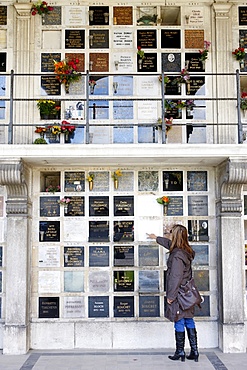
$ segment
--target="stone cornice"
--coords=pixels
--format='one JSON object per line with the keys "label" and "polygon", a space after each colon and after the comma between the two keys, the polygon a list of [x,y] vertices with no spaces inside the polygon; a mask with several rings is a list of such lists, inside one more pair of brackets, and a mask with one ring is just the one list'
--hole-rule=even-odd
{"label": "stone cornice", "polygon": [[18,3],[20,2],[16,3],[15,2],[14,6],[18,15],[18,16],[25,17],[31,17],[31,13],[32,3],[26,3],[28,2],[22,3]]}

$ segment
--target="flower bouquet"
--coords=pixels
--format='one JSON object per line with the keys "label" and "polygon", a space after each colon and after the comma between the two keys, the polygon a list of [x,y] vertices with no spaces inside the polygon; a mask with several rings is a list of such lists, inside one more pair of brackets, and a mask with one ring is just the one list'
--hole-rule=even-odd
{"label": "flower bouquet", "polygon": [[[173,121],[173,117],[169,117],[171,118],[165,118],[166,132],[168,132],[172,127]],[[158,129],[162,129],[162,118],[158,118],[157,122],[157,126],[154,128]]]}
{"label": "flower bouquet", "polygon": [[[164,84],[168,84],[170,81],[169,77],[165,75],[164,76]],[[159,80],[162,84],[162,75],[159,76]]]}
{"label": "flower bouquet", "polygon": [[245,113],[245,111],[247,108],[247,94],[246,92],[242,92],[240,102],[240,107]]}
{"label": "flower bouquet", "polygon": [[139,58],[140,59],[144,59],[145,57],[145,53],[142,49],[141,51],[141,46],[138,46],[137,49],[137,54]]}
{"label": "flower bouquet", "polygon": [[39,99],[37,102],[37,106],[40,112],[41,119],[48,119],[50,115],[51,116],[56,117],[60,111],[61,107],[60,106],[60,102],[57,102],[53,100]]}
{"label": "flower bouquet", "polygon": [[245,57],[245,52],[244,48],[238,47],[240,48],[234,49],[236,50],[231,53],[235,56],[235,57],[237,61],[242,61]]}
{"label": "flower bouquet", "polygon": [[58,124],[53,124],[55,125],[50,125],[49,124],[48,129],[53,135],[57,135],[61,134],[61,126]]}
{"label": "flower bouquet", "polygon": [[46,14],[54,10],[54,8],[53,7],[48,5],[47,2],[43,1],[39,1],[35,3],[34,2],[31,9],[31,13],[34,17],[37,14],[41,15]]}
{"label": "flower bouquet", "polygon": [[70,83],[80,80],[81,74],[78,70],[79,59],[71,60],[63,59],[65,60],[59,61],[55,61],[54,59],[54,73],[56,74],[56,78],[58,79],[60,83],[65,85],[65,90],[67,94],[69,91],[69,87]]}
{"label": "flower bouquet", "polygon": [[50,185],[46,188],[46,192],[52,192],[50,193],[60,192],[60,188],[61,189],[59,185]]}
{"label": "flower bouquet", "polygon": [[185,68],[181,70],[180,75],[179,77],[175,78],[172,82],[173,86],[174,84],[185,83],[190,83],[190,74],[186,68]]}
{"label": "flower bouquet", "polygon": [[200,50],[199,51],[200,55],[199,60],[201,61],[205,61],[208,57],[209,48],[211,44],[211,42],[205,40],[204,43],[204,49]]}
{"label": "flower bouquet", "polygon": [[157,198],[156,201],[160,204],[169,204],[170,202],[170,198],[167,196],[162,196],[164,197]]}
{"label": "flower bouquet", "polygon": [[95,86],[97,85],[96,81],[93,79],[89,79],[88,84],[89,82],[90,92],[92,94],[93,94]]}
{"label": "flower bouquet", "polygon": [[70,134],[74,133],[74,132],[76,128],[75,126],[70,124],[68,121],[64,120],[63,120],[61,124],[61,133]]}
{"label": "flower bouquet", "polygon": [[112,175],[112,177],[114,181],[114,185],[115,189],[118,189],[118,185],[119,177],[123,176],[122,175],[122,174],[121,170],[117,169],[119,170],[114,171]]}
{"label": "flower bouquet", "polygon": [[71,199],[69,198],[63,198],[57,201],[59,203],[57,204],[65,205],[71,202]]}

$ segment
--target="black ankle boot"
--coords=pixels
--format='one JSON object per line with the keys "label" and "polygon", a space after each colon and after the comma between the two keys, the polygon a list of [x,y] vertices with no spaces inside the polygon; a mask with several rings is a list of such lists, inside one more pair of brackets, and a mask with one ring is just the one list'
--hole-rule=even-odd
{"label": "black ankle boot", "polygon": [[197,344],[197,333],[195,328],[187,328],[187,330],[188,338],[190,343],[191,349],[190,355],[185,357],[189,360],[193,360],[196,362],[198,362],[199,354]]}
{"label": "black ankle boot", "polygon": [[185,332],[179,332],[175,331],[176,346],[176,350],[173,356],[168,356],[169,359],[174,360],[179,360],[181,357],[181,361],[184,362],[185,360],[184,344],[185,342]]}

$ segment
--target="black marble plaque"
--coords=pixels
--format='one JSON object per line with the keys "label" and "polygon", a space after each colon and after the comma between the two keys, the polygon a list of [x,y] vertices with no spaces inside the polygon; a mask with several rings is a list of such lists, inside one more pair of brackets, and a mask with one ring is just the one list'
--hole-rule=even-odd
{"label": "black marble plaque", "polygon": [[199,60],[200,56],[200,53],[185,53],[185,63],[188,71],[191,72],[199,72],[204,71],[203,65],[202,61]]}
{"label": "black marble plaque", "polygon": [[89,266],[92,267],[104,267],[109,266],[109,247],[107,246],[90,246],[89,249]]}
{"label": "black marble plaque", "polygon": [[66,29],[65,32],[65,49],[84,49],[85,47],[85,30],[77,29]]}
{"label": "black marble plaque", "polygon": [[194,270],[193,274],[194,276],[195,283],[199,291],[209,291],[209,271],[207,270]]}
{"label": "black marble plaque", "polygon": [[157,72],[157,54],[155,53],[145,53],[145,57],[143,60],[141,68],[138,62],[140,60],[137,60],[138,71],[141,72]]}
{"label": "black marble plaque", "polygon": [[238,9],[239,13],[239,25],[247,25],[247,7],[241,7],[241,5]]}
{"label": "black marble plaque", "polygon": [[59,6],[54,6],[52,11],[48,13],[43,15],[42,20],[42,24],[45,25],[61,25],[61,7]]}
{"label": "black marble plaque", "polygon": [[180,72],[181,70],[181,54],[179,53],[163,53],[161,54],[162,62],[162,71],[167,72]]}
{"label": "black marble plaque", "polygon": [[90,296],[88,302],[88,317],[109,317],[109,297],[107,296]]}
{"label": "black marble plaque", "polygon": [[80,196],[71,196],[73,197],[69,197],[70,201],[67,205],[67,211],[65,212],[65,216],[83,216],[85,215],[84,202],[84,197]]}
{"label": "black marble plaque", "polygon": [[89,221],[89,241],[91,242],[96,241],[94,242],[103,241],[101,242],[107,241],[105,242],[109,241],[109,222],[107,221]]}
{"label": "black marble plaque", "polygon": [[204,301],[201,305],[201,308],[200,308],[197,306],[195,306],[195,313],[194,311],[195,316],[201,316],[199,317],[206,316],[210,316],[210,297],[208,296],[203,295]]}
{"label": "black marble plaque", "polygon": [[142,317],[159,317],[160,315],[160,310],[159,297],[157,296],[140,296],[139,299],[139,316]]}
{"label": "black marble plaque", "polygon": [[170,29],[162,29],[161,32],[161,48],[173,49],[177,49],[181,48],[181,32],[180,30]]}
{"label": "black marble plaque", "polygon": [[90,48],[97,49],[102,49],[109,48],[109,31],[107,30],[90,30],[89,33],[90,45],[89,43]]}
{"label": "black marble plaque", "polygon": [[198,265],[208,265],[209,263],[209,258],[208,245],[198,245],[196,244],[192,246],[192,247],[195,252],[195,256],[193,262],[193,264]]}
{"label": "black marble plaque", "polygon": [[169,202],[167,215],[170,216],[182,216],[183,214],[183,196],[172,196],[168,198],[170,198],[170,202]]}
{"label": "black marble plaque", "polygon": [[100,217],[105,216],[109,216],[109,197],[107,196],[90,196],[89,199],[89,216],[96,216]]}
{"label": "black marble plaque", "polygon": [[188,220],[188,231],[189,241],[207,241],[209,240],[208,231],[208,221],[206,220]]}
{"label": "black marble plaque", "polygon": [[56,78],[55,76],[41,76],[41,88],[45,91],[46,95],[60,95],[61,93],[61,87],[60,83]]}
{"label": "black marble plaque", "polygon": [[163,171],[163,191],[182,191],[183,189],[183,172],[181,171]]}
{"label": "black marble plaque", "polygon": [[114,221],[114,242],[121,241],[121,242],[130,241],[134,241],[134,221]]}
{"label": "black marble plaque", "polygon": [[[90,26],[95,25],[109,25],[109,7],[107,6],[90,6],[89,9],[89,24]],[[107,15],[108,13],[108,17]]]}
{"label": "black marble plaque", "polygon": [[0,25],[7,25],[7,6],[0,6]]}
{"label": "black marble plaque", "polygon": [[206,196],[188,196],[188,215],[191,216],[207,216],[208,214],[208,197]]}
{"label": "black marble plaque", "polygon": [[67,247],[64,247],[64,267],[84,267],[84,247],[82,246],[71,246]]}
{"label": "black marble plaque", "polygon": [[40,217],[59,217],[60,215],[60,206],[58,203],[58,202],[60,199],[60,197],[52,197],[48,196],[46,197],[40,197]]}
{"label": "black marble plaque", "polygon": [[190,77],[190,84],[186,84],[186,94],[189,95],[197,95],[199,91],[205,84],[205,77],[199,76],[197,77],[193,76],[195,77]]}
{"label": "black marble plaque", "polygon": [[3,248],[4,247],[0,246],[0,267],[4,266],[3,265],[2,263],[3,261]]}
{"label": "black marble plaque", "polygon": [[247,48],[247,30],[239,30],[239,46],[243,48]]}
{"label": "black marble plaque", "polygon": [[6,55],[8,55],[4,52],[2,53],[0,53],[0,72],[6,72]]}
{"label": "black marble plaque", "polygon": [[134,297],[126,296],[124,297],[114,297],[114,317],[134,317]]}
{"label": "black marble plaque", "polygon": [[134,216],[134,196],[114,196],[114,216]]}
{"label": "black marble plaque", "polygon": [[114,291],[134,291],[134,271],[114,271]]}
{"label": "black marble plaque", "polygon": [[134,266],[134,246],[122,245],[118,245],[120,246],[114,246],[114,266]]}
{"label": "black marble plaque", "polygon": [[41,53],[41,72],[54,72],[54,60],[59,61],[61,60],[61,53]]}
{"label": "black marble plaque", "polygon": [[39,224],[39,241],[42,242],[59,242],[60,240],[60,221],[40,221]]}
{"label": "black marble plaque", "polygon": [[59,318],[59,297],[39,297],[39,318]]}
{"label": "black marble plaque", "polygon": [[137,46],[142,48],[143,49],[156,49],[157,47],[157,43],[156,30],[153,30],[149,29],[151,30],[137,30]]}
{"label": "black marble plaque", "polygon": [[207,191],[207,171],[188,171],[187,174],[187,190],[190,191]]}
{"label": "black marble plaque", "polygon": [[139,271],[139,291],[142,292],[158,292],[159,290],[159,271],[150,270],[147,270],[143,271]]}
{"label": "black marble plaque", "polygon": [[64,191],[67,192],[84,192],[85,190],[85,173],[83,172],[65,172],[65,182]]}
{"label": "black marble plaque", "polygon": [[167,95],[181,95],[181,86],[178,85],[180,84],[174,83],[174,79],[175,81],[176,77],[169,76],[169,80],[171,80],[165,85],[165,89],[164,94]]}
{"label": "black marble plaque", "polygon": [[154,247],[141,245],[139,247],[139,266],[158,266],[159,264],[159,247],[157,246]]}
{"label": "black marble plaque", "polygon": [[[182,119],[182,109],[178,108],[177,109],[178,100],[166,100],[165,103],[165,109],[166,107],[165,114],[165,118],[171,118],[171,117],[175,119]],[[173,104],[175,104],[175,107],[170,107],[171,102]],[[169,103],[167,107],[166,104],[166,103]]]}

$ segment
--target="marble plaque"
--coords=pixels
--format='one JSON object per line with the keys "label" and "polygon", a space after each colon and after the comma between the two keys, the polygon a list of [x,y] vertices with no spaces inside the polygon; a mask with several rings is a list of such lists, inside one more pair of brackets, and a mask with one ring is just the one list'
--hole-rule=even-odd
{"label": "marble plaque", "polygon": [[109,216],[109,197],[107,196],[100,196],[94,197],[96,196],[90,196],[89,199],[89,216],[95,216],[100,217],[105,216]]}
{"label": "marble plaque", "polygon": [[134,241],[134,221],[114,221],[114,242],[121,241],[121,242]]}
{"label": "marble plaque", "polygon": [[108,171],[96,172],[94,170],[94,176],[95,174],[94,181],[94,186],[92,191],[95,192],[100,192],[109,191],[109,173]]}
{"label": "marble plaque", "polygon": [[61,60],[61,53],[41,53],[41,72],[54,72],[54,60],[59,61]]}
{"label": "marble plaque", "polygon": [[159,180],[159,175],[158,171],[139,171],[138,174],[138,191],[156,191],[158,190]]}
{"label": "marble plaque", "polygon": [[197,306],[195,306],[195,316],[210,316],[210,296],[207,296],[203,295],[204,301],[202,305],[201,304],[201,309]]}
{"label": "marble plaque", "polygon": [[187,187],[188,191],[207,191],[207,171],[188,171],[187,174]]}
{"label": "marble plaque", "polygon": [[180,30],[172,29],[161,29],[161,48],[174,49],[180,49],[181,47],[181,32]]}
{"label": "marble plaque", "polygon": [[65,180],[64,191],[67,192],[84,192],[85,190],[85,172],[65,172]]}
{"label": "marble plaque", "polygon": [[247,48],[247,30],[239,30],[239,43],[240,47]]}
{"label": "marble plaque", "polygon": [[88,298],[88,317],[109,317],[109,297],[107,296],[92,296]]}
{"label": "marble plaque", "polygon": [[168,198],[170,198],[170,202],[168,206],[168,210],[167,215],[170,216],[182,216],[183,214],[183,196],[172,196]]}
{"label": "marble plaque", "polygon": [[98,120],[109,119],[109,102],[107,101],[98,100],[94,100],[89,103],[89,117],[94,120],[96,119]]}
{"label": "marble plaque", "polygon": [[114,216],[134,216],[134,196],[114,196]]}
{"label": "marble plaque", "polygon": [[154,119],[154,117],[158,117],[158,105],[157,101],[147,100],[143,101],[139,101],[138,104],[138,113],[137,111],[139,121],[144,122],[149,121]]}
{"label": "marble plaque", "polygon": [[38,274],[38,289],[39,293],[44,294],[55,293],[59,293],[61,292],[60,281],[60,271],[39,271]]}
{"label": "marble plaque", "polygon": [[59,297],[39,297],[39,318],[59,318]]}
{"label": "marble plaque", "polygon": [[105,242],[103,241],[108,242],[109,240],[109,222],[107,221],[89,221],[89,241],[92,242],[98,242],[100,241]]}
{"label": "marble plaque", "polygon": [[7,6],[0,6],[0,23],[1,27],[3,25],[7,25]]}
{"label": "marble plaque", "polygon": [[3,287],[2,282],[2,278],[3,274],[1,270],[0,272],[0,293],[4,292],[3,291],[2,289]]}
{"label": "marble plaque", "polygon": [[65,49],[84,49],[85,47],[85,30],[77,29],[66,29],[65,32]]}
{"label": "marble plaque", "polygon": [[[83,53],[65,53],[65,57],[68,61],[72,61],[78,59],[79,61],[79,63],[77,65],[78,72],[84,72],[85,70],[85,54]],[[73,90],[72,87],[75,86],[82,85],[82,89],[84,90],[84,79],[81,77],[78,81],[74,81],[70,86],[70,92],[74,91]],[[77,89],[78,90],[79,90],[78,86]]]}
{"label": "marble plaque", "polygon": [[89,24],[90,26],[97,25],[109,25],[109,7],[107,6],[89,6]]}
{"label": "marble plaque", "polygon": [[162,71],[167,72],[180,72],[181,70],[181,54],[179,53],[162,53],[161,55]]}
{"label": "marble plaque", "polygon": [[238,9],[239,20],[239,24],[240,26],[244,26],[247,25],[247,7],[241,7],[241,5]]}
{"label": "marble plaque", "polygon": [[[190,78],[190,85],[186,84],[186,94],[189,95],[205,95],[205,77],[200,76],[196,77],[195,76]],[[199,102],[198,103],[199,105]]]}
{"label": "marble plaque", "polygon": [[65,247],[64,248],[64,267],[84,267],[84,246],[67,246]]}
{"label": "marble plaque", "polygon": [[185,30],[185,48],[192,49],[203,49],[204,47],[204,30],[198,30],[195,29],[191,30]]}
{"label": "marble plaque", "polygon": [[157,246],[151,247],[153,246],[143,245],[139,245],[139,266],[158,266],[159,264],[159,247]]}
{"label": "marble plaque", "polygon": [[4,266],[3,265],[3,248],[4,247],[0,246],[0,267]]}
{"label": "marble plaque", "polygon": [[60,197],[55,197],[49,196],[47,197],[40,197],[40,217],[59,217],[60,215],[60,206],[58,203],[58,202],[60,199]]}
{"label": "marble plaque", "polygon": [[194,270],[193,275],[194,275],[195,283],[199,291],[209,291],[209,271],[207,270]]}
{"label": "marble plaque", "polygon": [[[108,95],[109,93],[109,78],[106,76],[98,76],[90,75],[89,80],[93,80],[97,83],[96,84],[94,88],[93,95]],[[100,105],[100,104],[101,103],[97,104]],[[91,93],[92,95],[92,92]],[[92,102],[91,103],[92,105]]]}
{"label": "marble plaque", "polygon": [[109,279],[109,275],[108,271],[90,271],[89,274],[89,291],[92,292],[109,292],[110,286]]}
{"label": "marble plaque", "polygon": [[84,290],[84,272],[82,271],[64,271],[64,292],[83,292]]}
{"label": "marble plaque", "polygon": [[[124,96],[128,96],[133,95],[133,76],[113,76],[113,84],[114,93],[114,94]],[[114,85],[115,86],[116,86],[116,93],[115,91]],[[133,106],[133,102],[131,102],[132,104]]]}
{"label": "marble plaque", "polygon": [[163,191],[183,191],[183,172],[181,171],[163,171]]}
{"label": "marble plaque", "polygon": [[90,246],[89,249],[89,266],[92,267],[104,267],[109,266],[109,247],[107,246]]}
{"label": "marble plaque", "polygon": [[149,29],[150,30],[137,30],[137,45],[143,49],[156,49],[157,47],[157,41],[156,30],[152,29],[153,30]]}
{"label": "marble plaque", "polygon": [[134,246],[122,245],[120,246],[114,246],[114,266],[134,266]]}
{"label": "marble plaque", "polygon": [[[115,61],[117,64],[117,69],[119,73],[126,72],[133,72],[134,68],[134,65],[133,54],[129,52],[123,52],[119,53],[114,53],[112,58],[115,69],[116,69],[116,66]],[[112,67],[113,69],[113,66]]]}
{"label": "marble plaque", "polygon": [[193,264],[198,265],[209,265],[209,249],[208,245],[193,245],[192,247],[195,252],[195,257],[193,261]]}
{"label": "marble plaque", "polygon": [[159,290],[159,271],[147,270],[145,271],[139,271],[139,291],[142,292],[158,292]]}
{"label": "marble plaque", "polygon": [[60,267],[60,247],[58,246],[50,246],[40,245],[39,248],[39,257],[38,266],[41,267]]}
{"label": "marble plaque", "polygon": [[128,296],[124,297],[120,297],[116,296],[118,297],[114,297],[114,317],[134,317],[134,297]]}
{"label": "marble plaque", "polygon": [[203,65],[202,61],[199,60],[200,56],[200,53],[185,53],[185,63],[188,71],[191,72],[199,72],[204,71]]}
{"label": "marble plaque", "polygon": [[39,224],[39,241],[42,242],[59,242],[60,240],[60,221],[40,221]]}
{"label": "marble plaque", "polygon": [[202,7],[196,7],[194,8],[190,7],[189,10],[190,11],[186,10],[186,14],[188,14],[189,18],[187,22],[188,25],[203,26],[204,22],[204,8]]}
{"label": "marble plaque", "polygon": [[86,19],[86,9],[88,9],[84,6],[65,6],[64,10],[65,14],[64,20],[66,25],[69,26],[77,26],[86,25],[87,20]]}
{"label": "marble plaque", "polygon": [[67,211],[65,208],[65,216],[71,216],[76,217],[81,216],[85,216],[85,210],[84,201],[84,197],[82,196],[71,196],[73,197],[69,197],[70,201],[67,205]]}
{"label": "marble plaque", "polygon": [[41,94],[44,95],[60,95],[61,93],[61,86],[58,80],[57,80],[55,76],[41,76]]}
{"label": "marble plaque", "polygon": [[188,231],[189,241],[207,241],[209,240],[208,231],[208,221],[206,220],[188,220]]}
{"label": "marble plaque", "polygon": [[79,218],[73,217],[75,218],[66,218],[64,221],[64,241],[67,242],[77,242],[81,243],[82,240],[86,240],[87,236],[87,221],[84,221],[82,217],[77,217]]}
{"label": "marble plaque", "polygon": [[0,318],[2,318],[2,297],[0,297]]}
{"label": "marble plaque", "polygon": [[84,297],[64,297],[63,304],[64,302],[63,313],[63,317],[66,318],[80,318],[85,317],[85,308]]}
{"label": "marble plaque", "polygon": [[113,6],[113,24],[116,25],[132,25],[133,23],[133,10],[132,6]]}
{"label": "marble plaque", "polygon": [[119,48],[123,49],[124,48],[132,48],[133,46],[133,32],[134,31],[125,29],[126,30],[119,30],[119,29],[113,31],[113,47],[115,48]]}
{"label": "marble plaque", "polygon": [[139,316],[142,317],[159,317],[160,315],[160,310],[159,297],[157,296],[140,296],[139,299]]}
{"label": "marble plaque", "polygon": [[[159,88],[160,83],[159,82],[157,76],[140,76],[136,82],[136,86],[138,93],[139,96],[146,96],[150,97],[153,96],[157,96]],[[148,102],[146,101],[145,101],[146,103]]]}
{"label": "marble plaque", "polygon": [[43,14],[42,19],[42,24],[45,25],[61,25],[61,7],[59,6],[54,6],[53,9],[54,7],[53,11],[46,14]]}
{"label": "marble plaque", "polygon": [[113,143],[126,144],[128,143],[131,144],[134,142],[134,136],[133,138],[134,132],[133,127],[114,127],[113,130]]}
{"label": "marble plaque", "polygon": [[109,31],[107,30],[89,30],[90,48],[93,49],[102,49],[109,48]]}
{"label": "marble plaque", "polygon": [[109,70],[109,54],[107,53],[90,53],[89,55],[90,61],[92,65],[91,70],[93,72],[108,72]]}
{"label": "marble plaque", "polygon": [[188,215],[191,216],[207,216],[208,214],[208,197],[206,196],[188,196]]}
{"label": "marble plaque", "polygon": [[139,63],[138,64],[139,60],[137,60],[137,66],[138,72],[157,72],[157,54],[155,53],[145,53],[145,59],[144,57],[141,67]]}
{"label": "marble plaque", "polygon": [[113,119],[116,120],[131,120],[134,118],[133,105],[133,101],[119,101],[119,100],[113,102]]}
{"label": "marble plaque", "polygon": [[2,196],[0,196],[0,217],[3,217],[4,201],[4,197]]}
{"label": "marble plaque", "polygon": [[119,182],[118,189],[113,189],[118,192],[125,191],[123,192],[133,191],[134,187],[134,174],[135,173],[131,172],[124,171],[123,173],[123,177],[121,177],[119,178]]}
{"label": "marble plaque", "polygon": [[134,271],[114,271],[114,291],[134,291]]}

